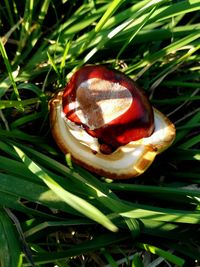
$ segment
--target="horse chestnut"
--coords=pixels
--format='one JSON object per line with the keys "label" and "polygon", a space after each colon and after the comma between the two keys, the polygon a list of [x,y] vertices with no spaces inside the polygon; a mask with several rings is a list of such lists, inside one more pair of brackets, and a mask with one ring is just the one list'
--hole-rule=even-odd
{"label": "horse chestnut", "polygon": [[74,162],[94,173],[115,179],[121,179],[134,177],[143,173],[152,163],[156,155],[160,153],[170,146],[175,137],[175,127],[167,117],[152,106],[142,90],[138,88],[134,82],[129,77],[118,71],[109,69],[103,65],[95,66],[85,66],[79,69],[70,79],[65,89],[57,93],[54,98],[50,101],[50,119],[51,129],[54,139],[64,154],[70,153]]}
{"label": "horse chestnut", "polygon": [[98,139],[98,140],[101,145],[101,151],[106,154],[113,151],[119,147],[140,139],[151,135],[154,129],[154,121],[153,110],[148,100],[143,91],[141,91],[131,79],[118,71],[109,69],[104,66],[98,65],[100,66],[87,66],[83,67],[74,74],[65,88],[62,99],[63,107],[63,111],[66,115],[67,119],[84,128],[88,134]]}

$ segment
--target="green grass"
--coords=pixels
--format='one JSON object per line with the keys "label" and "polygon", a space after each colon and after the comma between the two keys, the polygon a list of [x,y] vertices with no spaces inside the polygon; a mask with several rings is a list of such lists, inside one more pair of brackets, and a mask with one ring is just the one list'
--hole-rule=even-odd
{"label": "green grass", "polygon": [[[0,235],[0,267],[31,266],[109,266],[113,267],[120,266],[197,266],[200,261],[200,163],[200,107],[200,69],[199,65],[200,33],[200,1],[143,0],[119,1],[97,0],[71,1],[28,1],[4,0],[0,5],[0,25],[1,29],[0,50]],[[153,105],[167,115],[175,124],[177,131],[176,140],[170,148],[158,156],[148,171],[139,177],[131,180],[113,181],[104,177],[97,177],[71,162],[70,155],[62,155],[51,136],[48,117],[48,102],[58,90],[63,88],[74,71],[85,64],[107,64],[127,74],[145,90]]]}

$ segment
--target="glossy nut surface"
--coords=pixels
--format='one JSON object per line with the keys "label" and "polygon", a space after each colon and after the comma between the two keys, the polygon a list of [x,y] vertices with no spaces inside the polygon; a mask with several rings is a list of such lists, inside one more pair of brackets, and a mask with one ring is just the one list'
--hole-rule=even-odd
{"label": "glossy nut surface", "polygon": [[119,147],[128,143],[151,135],[154,129],[154,119],[152,106],[142,90],[138,89],[135,83],[128,77],[119,71],[113,70],[101,65],[96,66],[85,66],[80,69],[72,76],[65,89],[62,97],[63,111],[67,119],[84,128],[88,134],[98,139],[101,144],[108,147],[113,151]]}

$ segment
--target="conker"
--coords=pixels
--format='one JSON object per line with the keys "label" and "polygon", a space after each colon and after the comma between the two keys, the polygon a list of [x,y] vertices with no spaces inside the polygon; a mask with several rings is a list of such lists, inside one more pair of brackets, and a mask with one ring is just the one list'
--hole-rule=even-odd
{"label": "conker", "polygon": [[67,119],[84,128],[88,134],[98,139],[101,146],[101,152],[107,154],[111,153],[119,147],[140,139],[151,135],[154,130],[154,117],[152,107],[148,99],[142,90],[138,88],[134,81],[121,72],[110,69],[103,65],[99,65],[95,66],[84,66],[74,73],[64,90],[62,99],[63,107],[63,111]]}

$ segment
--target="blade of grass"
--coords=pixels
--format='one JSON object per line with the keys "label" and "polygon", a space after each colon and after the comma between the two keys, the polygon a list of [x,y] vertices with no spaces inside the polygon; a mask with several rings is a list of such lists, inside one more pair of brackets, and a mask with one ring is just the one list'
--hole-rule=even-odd
{"label": "blade of grass", "polygon": [[129,211],[121,213],[121,216],[129,218],[151,219],[157,221],[183,223],[194,224],[198,224],[200,223],[199,212],[194,212],[180,211],[169,209],[165,209],[165,210],[160,208],[150,207],[146,206],[146,210],[144,204],[141,208],[139,207]]}
{"label": "blade of grass", "polygon": [[135,253],[132,260],[132,266],[130,267],[144,267],[141,257],[141,256],[139,253]]}
{"label": "blade of grass", "polygon": [[[194,123],[199,123],[200,121],[200,112],[197,112],[191,119],[184,123],[184,126],[189,126],[193,124]],[[178,132],[176,136],[175,143],[181,141],[184,137],[185,139],[185,137],[190,130],[189,128]]]}
{"label": "blade of grass", "polygon": [[[22,29],[21,27],[21,32],[18,49],[15,57],[13,61],[14,66],[19,64],[24,60],[25,60],[30,53],[37,42],[41,35],[41,28],[43,21],[44,20],[48,10],[50,2],[50,0],[46,0],[42,2],[41,3],[41,7],[38,8],[34,2],[33,0],[29,1],[26,1],[26,5],[24,13],[24,23]],[[32,20],[33,16],[33,12],[37,7],[39,11],[37,18],[35,18],[34,25]],[[26,49],[24,49],[27,43],[28,43]],[[39,53],[40,59],[41,57],[41,53]],[[28,63],[30,60],[29,58]]]}
{"label": "blade of grass", "polygon": [[112,1],[112,2],[109,7],[101,18],[100,20],[95,27],[95,32],[97,32],[101,30],[101,29],[107,21],[118,8],[123,4],[124,0],[116,0]]}
{"label": "blade of grass", "polygon": [[18,61],[22,55],[22,51],[26,44],[29,36],[30,34],[30,30],[32,22],[33,14],[34,1],[32,0],[28,1],[25,1],[24,12],[22,25],[20,33],[20,38],[18,44],[18,49],[17,49],[15,57],[13,61],[14,65],[18,64]]}
{"label": "blade of grass", "polygon": [[32,266],[35,267],[36,267],[33,261],[31,252],[29,246],[26,241],[24,234],[19,221],[16,216],[12,213],[10,209],[6,208],[4,208],[4,209],[9,217],[15,225],[20,238],[20,242],[21,241],[23,246],[23,250],[25,254],[27,259]]}
{"label": "blade of grass", "polygon": [[159,3],[163,2],[165,0],[152,0],[139,10],[135,13],[128,19],[110,31],[109,32],[95,47],[84,57],[83,62],[84,63],[85,63],[93,57],[97,52],[99,50],[110,40],[114,37],[116,36],[130,25],[135,19],[139,17],[143,14],[147,14],[145,15],[147,16],[149,10]]}
{"label": "blade of grass", "polygon": [[2,38],[2,44],[3,42],[4,46],[10,37],[12,35],[22,22],[22,19],[21,19],[15,24],[14,25]]}
{"label": "blade of grass", "polygon": [[[20,201],[20,197],[12,194],[9,194],[7,191],[6,193],[0,190],[0,201],[2,206],[10,208],[16,211],[19,211],[30,216],[31,216],[43,219],[44,220],[56,220],[60,219],[56,217],[56,216],[49,213],[42,212],[33,208],[34,209],[25,206],[23,202]],[[9,178],[8,176],[7,178]]]}
{"label": "blade of grass", "polygon": [[176,147],[176,149],[172,149],[172,153],[173,152],[171,159],[178,163],[180,163],[182,161],[193,161],[200,160],[199,153],[200,155],[200,150],[196,149],[183,149]]}
{"label": "blade of grass", "polygon": [[137,63],[133,66],[129,68],[126,72],[128,74],[129,74],[134,70],[144,67],[147,65],[150,67],[153,64],[158,60],[160,60],[164,56],[168,55],[173,52],[175,52],[179,49],[188,44],[191,43],[200,37],[200,31],[196,32],[198,33],[193,34],[193,33],[183,38],[176,41],[165,47],[159,51],[145,57],[144,58],[144,59]]}
{"label": "blade of grass", "polygon": [[21,100],[22,101],[16,100],[0,100],[0,109],[13,108],[11,107],[19,109],[23,106],[24,107],[28,105],[37,104],[35,103],[40,103],[40,100],[37,98],[29,98],[31,99]]}
{"label": "blade of grass", "polygon": [[[5,96],[5,94],[10,87],[12,83],[11,79],[9,78],[11,77],[8,77],[6,78],[2,81],[0,83],[0,99],[4,94]],[[16,69],[13,73],[12,71],[12,76],[14,80],[16,79],[19,73],[19,68],[17,68],[17,71]]]}
{"label": "blade of grass", "polygon": [[60,65],[60,73],[63,73],[64,68],[66,59],[71,45],[72,44],[72,40],[68,40],[66,43],[66,44],[63,55]]}
{"label": "blade of grass", "polygon": [[[109,252],[104,249],[102,252],[103,255],[106,259],[109,264],[109,265],[106,266],[117,267],[118,267],[118,263],[117,263]],[[105,265],[104,267],[106,267]]]}
{"label": "blade of grass", "polygon": [[86,49],[88,45],[95,36],[97,32],[99,32],[106,22],[112,15],[120,6],[124,1],[125,0],[114,0],[109,6],[108,8],[103,15],[100,20],[96,25],[94,31],[91,31],[91,32],[85,42],[81,48],[79,52],[80,54]]}
{"label": "blade of grass", "polygon": [[192,96],[184,95],[186,96],[181,96],[169,99],[170,98],[162,99],[158,99],[160,100],[154,99],[153,98],[152,103],[156,104],[165,105],[169,103],[170,101],[170,104],[175,105],[176,105],[181,102],[187,101],[188,100],[192,101],[196,101],[200,100],[200,96],[196,95],[198,96]]}
{"label": "blade of grass", "polygon": [[[23,163],[15,160],[8,157],[2,156],[0,156],[1,168],[1,170],[9,174],[16,176],[20,173],[20,177],[24,179],[26,179],[30,181],[36,182],[33,175],[26,167]],[[12,165],[12,169],[11,167]]]}
{"label": "blade of grass", "polygon": [[144,19],[136,28],[128,39],[124,44],[120,50],[117,56],[117,59],[119,59],[119,58],[123,52],[124,52],[127,47],[132,41],[139,32],[145,25],[148,21],[155,10],[156,10],[157,6],[154,6],[152,9]]}
{"label": "blade of grass", "polygon": [[[198,247],[194,247],[196,246],[194,244],[190,245],[189,246],[187,242],[184,244],[169,241],[168,246],[169,244],[170,249],[176,250],[177,252],[182,254],[183,255],[187,255],[187,257],[191,257],[190,258],[195,260],[196,261],[200,260],[200,256],[199,254]],[[164,244],[163,244],[164,246],[166,245]]]}
{"label": "blade of grass", "polygon": [[30,122],[34,122],[36,120],[40,119],[44,117],[44,112],[37,112],[32,114],[31,114],[20,118],[14,121],[10,126],[12,130],[18,129],[21,126],[25,125]]}
{"label": "blade of grass", "polygon": [[[77,184],[77,187],[79,187],[81,182],[81,187],[83,188],[88,187],[90,188],[91,196],[96,197],[96,196],[100,197],[101,196],[105,198],[110,196],[115,199],[118,199],[118,197],[95,177],[91,174],[78,166],[75,167],[77,171],[73,170],[71,170],[64,165],[53,159],[41,153],[40,152],[24,146],[20,145],[20,149],[21,148],[31,155],[31,157],[35,160],[37,160],[40,164],[46,168],[50,169],[59,173],[63,176],[65,177],[67,176],[72,182]],[[111,208],[113,205],[112,203]]]}
{"label": "blade of grass", "polygon": [[102,213],[88,202],[87,202],[83,199],[66,191],[47,174],[36,164],[23,153],[19,148],[15,147],[14,147],[19,156],[25,164],[29,169],[32,172],[39,178],[43,180],[46,185],[57,195],[65,202],[73,208],[82,214],[101,224],[108,229],[112,231],[116,231],[117,227]]}
{"label": "blade of grass", "polygon": [[129,184],[123,183],[125,184],[120,183],[114,184],[115,183],[111,184],[108,184],[108,187],[113,190],[128,192],[129,191],[133,192],[144,193],[147,195],[149,194],[150,196],[152,195],[157,198],[166,199],[164,198],[168,199],[169,195],[169,194],[175,199],[178,201],[184,201],[184,199],[188,202],[192,201],[192,198],[197,198],[197,203],[199,203],[198,197],[199,199],[200,197],[200,192],[197,188],[197,190],[191,190],[180,188],[166,187],[150,186]]}
{"label": "blade of grass", "polygon": [[[37,23],[33,26],[35,26],[35,30],[32,35],[31,38],[31,48],[33,48],[37,42],[41,34],[41,27],[49,8],[49,6],[51,2],[51,0],[44,0],[44,1],[40,3],[42,4],[39,10],[40,10],[38,14],[37,21]],[[26,51],[25,56],[27,56],[31,50],[32,49]]]}
{"label": "blade of grass", "polygon": [[183,149],[187,149],[192,147],[193,146],[198,145],[196,144],[200,144],[200,135],[197,135],[193,137],[188,140],[180,145],[179,147]]}
{"label": "blade of grass", "polygon": [[3,58],[4,63],[6,67],[8,74],[10,80],[14,90],[14,92],[18,101],[20,102],[21,100],[17,87],[16,82],[15,84],[15,79],[13,75],[12,69],[7,55],[6,51],[1,38],[0,39],[0,51]]}
{"label": "blade of grass", "polygon": [[183,266],[185,264],[185,260],[179,257],[174,255],[171,253],[167,251],[164,251],[163,249],[147,244],[141,243],[137,243],[137,247],[141,248],[147,251],[160,256],[164,258],[166,260],[176,265],[177,266]]}
{"label": "blade of grass", "polygon": [[[16,231],[12,223],[6,213],[1,207],[0,210],[0,260],[1,266],[8,267],[18,267],[22,266],[22,262],[21,245],[17,236]],[[9,256],[12,255],[12,257]]]}
{"label": "blade of grass", "polygon": [[47,54],[50,64],[58,76],[59,77],[60,77],[60,73],[53,58],[52,57],[48,51]]}
{"label": "blade of grass", "polygon": [[[12,203],[10,201],[14,196],[18,203],[21,199],[27,200],[31,203],[38,203],[47,207],[58,210],[63,211],[69,214],[78,215],[78,213],[64,202],[62,199],[46,186],[41,185],[36,182],[26,180],[18,174],[18,176],[3,174],[1,176],[1,186],[0,191],[3,198],[3,202],[6,206],[20,210],[24,211],[23,206],[16,202]],[[8,200],[4,197],[8,196]]]}
{"label": "blade of grass", "polygon": [[131,218],[124,218],[124,220],[128,227],[130,231],[133,238],[135,238],[139,236],[140,234],[140,225],[138,221],[138,220]]}
{"label": "blade of grass", "polygon": [[171,80],[169,81],[165,81],[161,84],[168,87],[173,87],[171,86],[176,87],[193,88],[195,89],[200,87],[200,81],[199,83],[197,82],[188,82],[180,81],[176,80],[176,81]]}
{"label": "blade of grass", "polygon": [[176,2],[172,4],[169,4],[160,8],[161,9],[157,11],[157,15],[156,12],[154,18],[151,19],[157,21],[162,20],[166,20],[166,19],[180,15],[184,15],[188,12],[192,12],[200,10],[199,0],[191,0],[190,1],[186,1]]}
{"label": "blade of grass", "polygon": [[157,75],[155,75],[157,76],[150,81],[154,83],[151,86],[150,91],[154,90],[167,76],[168,75],[173,72],[178,68],[180,67],[180,64],[184,64],[187,59],[194,53],[198,50],[200,49],[200,45],[198,45],[195,47],[190,48],[188,52],[187,52],[182,56],[176,60],[168,66],[162,71]]}
{"label": "blade of grass", "polygon": [[5,0],[4,1],[6,7],[5,11],[6,10],[8,14],[8,19],[9,17],[8,22],[9,23],[10,23],[11,28],[15,27],[15,21],[14,23],[15,19],[12,13],[13,10],[12,5],[10,2],[11,1]]}
{"label": "blade of grass", "polygon": [[123,10],[118,13],[115,14],[106,21],[103,27],[103,29],[110,29],[118,24],[119,24],[127,18],[131,17],[134,13],[136,13],[143,8],[149,3],[149,0],[141,0],[143,1],[136,2],[131,6]]}
{"label": "blade of grass", "polygon": [[15,129],[11,131],[3,130],[0,129],[0,134],[1,138],[5,138],[3,139],[9,138],[10,142],[11,142],[12,138],[14,140],[21,140],[30,142],[36,145],[38,144],[41,148],[43,143],[45,139],[44,137],[38,138],[38,136],[36,136],[25,133],[22,131],[18,129]]}

